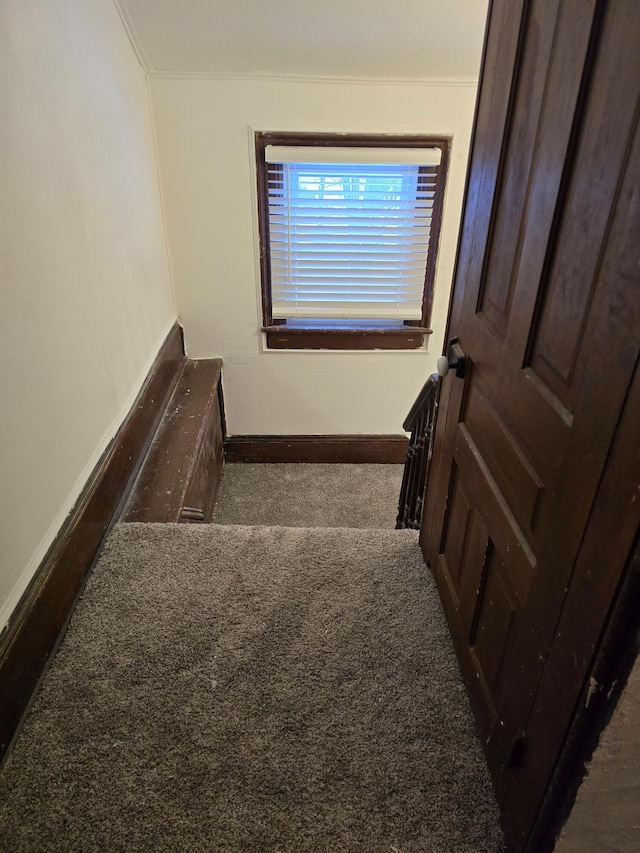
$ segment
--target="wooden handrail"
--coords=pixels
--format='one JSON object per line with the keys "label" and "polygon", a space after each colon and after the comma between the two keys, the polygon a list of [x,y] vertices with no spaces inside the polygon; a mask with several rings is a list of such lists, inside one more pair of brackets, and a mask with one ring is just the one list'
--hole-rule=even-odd
{"label": "wooden handrail", "polygon": [[411,433],[409,445],[406,456],[403,478],[400,495],[396,529],[420,529],[424,492],[428,462],[430,461],[436,406],[436,395],[439,379],[436,373],[428,378],[417,397],[403,424],[403,429]]}

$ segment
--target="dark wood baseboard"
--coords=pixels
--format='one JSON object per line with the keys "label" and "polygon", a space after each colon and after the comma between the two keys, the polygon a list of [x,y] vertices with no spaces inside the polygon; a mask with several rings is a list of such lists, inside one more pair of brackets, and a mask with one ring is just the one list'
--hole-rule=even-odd
{"label": "dark wood baseboard", "polygon": [[186,358],[182,372],[129,496],[120,520],[124,522],[210,522],[223,466],[223,432],[221,371],[222,359],[192,360]]}
{"label": "dark wood baseboard", "polygon": [[8,627],[0,639],[0,759],[4,756],[59,636],[66,623],[86,575],[95,559],[121,500],[154,432],[179,374],[184,356],[182,332],[176,323],[167,337],[128,416],[96,466],[77,501],[43,560],[11,618]]}
{"label": "dark wood baseboard", "polygon": [[301,435],[291,436],[247,435],[230,437],[225,440],[225,458],[227,462],[258,463],[359,463],[404,464],[409,439],[401,435]]}

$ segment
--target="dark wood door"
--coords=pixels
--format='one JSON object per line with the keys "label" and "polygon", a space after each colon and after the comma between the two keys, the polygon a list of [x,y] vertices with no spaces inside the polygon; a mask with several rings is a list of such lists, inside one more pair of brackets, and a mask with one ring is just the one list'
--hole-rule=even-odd
{"label": "dark wood door", "polygon": [[[421,538],[422,549],[437,579],[499,798],[503,799],[512,776],[526,752],[537,748],[528,729],[531,713],[638,358],[640,343],[640,252],[638,115],[640,104],[640,3],[587,0],[496,0],[491,5],[448,335],[456,338],[468,361],[464,378],[444,377]],[[534,803],[545,791],[541,788],[522,792]],[[525,834],[524,825],[511,830]]]}

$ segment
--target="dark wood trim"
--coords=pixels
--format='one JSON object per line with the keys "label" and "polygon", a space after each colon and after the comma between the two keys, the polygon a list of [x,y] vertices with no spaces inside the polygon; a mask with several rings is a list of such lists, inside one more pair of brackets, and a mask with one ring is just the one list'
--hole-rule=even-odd
{"label": "dark wood trim", "polygon": [[137,522],[176,523],[185,521],[210,522],[223,466],[223,426],[221,410],[221,359],[186,360],[177,385],[155,434],[121,516],[122,522]]}
{"label": "dark wood trim", "polygon": [[267,135],[256,131],[254,135],[256,156],[257,201],[258,207],[259,249],[261,284],[261,297],[263,324],[267,326],[273,325],[271,290],[270,281],[270,263],[269,248],[270,244],[268,186],[265,164],[265,150],[268,143],[266,139]]}
{"label": "dark wood trim", "polygon": [[406,134],[401,135],[387,134],[327,133],[305,132],[259,132],[255,135],[260,138],[265,147],[271,145],[321,147],[359,147],[382,148],[399,148],[442,147],[450,144],[451,136],[445,135]]}
{"label": "dark wood trim", "polygon": [[[266,333],[266,344],[268,349],[415,349],[421,347],[430,322],[433,299],[437,253],[440,241],[441,223],[452,138],[444,135],[410,135],[310,133],[290,132],[258,132],[255,137],[258,219],[263,329]],[[269,214],[269,190],[265,150],[268,145],[279,145],[305,147],[334,147],[413,148],[428,147],[441,149],[441,162],[437,169],[430,242],[426,266],[421,319],[405,323],[410,331],[408,335],[388,333],[383,342],[372,331],[352,330],[349,337],[344,330],[340,334],[333,329],[322,330],[324,336],[320,339],[320,330],[289,329],[286,320],[273,318],[271,288]]]}
{"label": "dark wood trim", "polygon": [[267,347],[271,349],[343,349],[347,350],[406,349],[416,349],[423,345],[425,335],[431,334],[432,330],[421,327],[412,327],[364,330],[363,329],[293,328],[286,325],[268,327],[263,327],[262,331],[266,333]]}
{"label": "dark wood trim", "polygon": [[129,414],[99,461],[13,614],[0,642],[0,758],[6,753],[61,631],[65,626],[86,575],[95,559],[124,494],[153,434],[179,373],[184,355],[182,331],[176,323],[167,337]]}
{"label": "dark wood trim", "polygon": [[449,139],[446,144],[441,146],[441,160],[438,170],[434,198],[430,241],[426,266],[421,321],[424,326],[429,325],[431,320],[434,292],[436,265],[441,238],[441,224],[444,201],[444,192],[448,175],[451,140]]}
{"label": "dark wood trim", "polygon": [[225,442],[225,458],[227,462],[258,463],[349,463],[404,464],[409,439],[401,435],[300,435],[292,436],[246,435],[228,437]]}

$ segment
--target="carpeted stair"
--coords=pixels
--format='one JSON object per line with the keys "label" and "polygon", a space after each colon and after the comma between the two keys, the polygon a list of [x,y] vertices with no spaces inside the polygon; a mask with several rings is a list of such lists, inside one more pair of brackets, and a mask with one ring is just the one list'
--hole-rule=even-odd
{"label": "carpeted stair", "polygon": [[214,523],[279,526],[380,528],[393,529],[395,525],[404,466],[389,464],[292,464],[288,463],[258,464],[225,464],[213,518]]}
{"label": "carpeted stair", "polygon": [[21,734],[0,775],[0,849],[4,851],[286,851],[384,851],[388,853],[491,853],[502,850],[496,805],[435,586],[423,562],[414,533],[405,531],[199,525],[120,524],[114,528]]}

